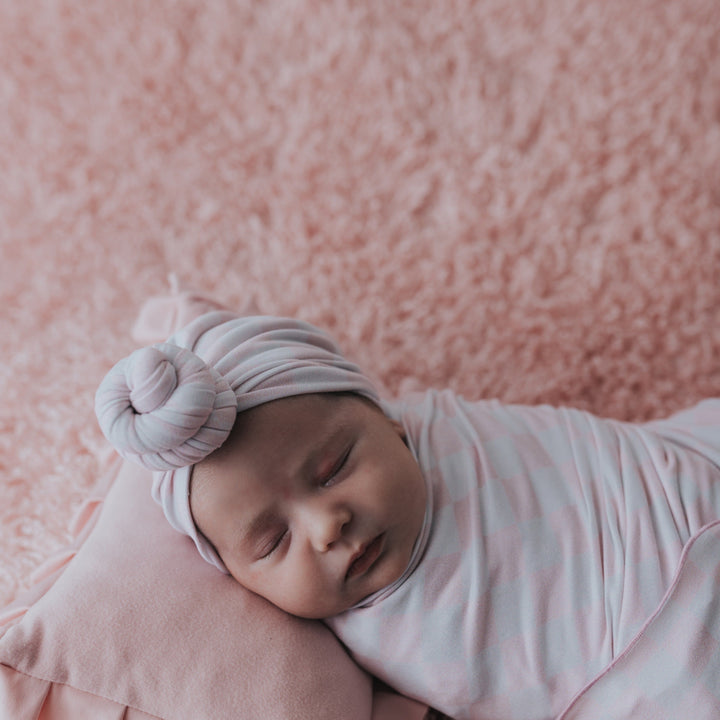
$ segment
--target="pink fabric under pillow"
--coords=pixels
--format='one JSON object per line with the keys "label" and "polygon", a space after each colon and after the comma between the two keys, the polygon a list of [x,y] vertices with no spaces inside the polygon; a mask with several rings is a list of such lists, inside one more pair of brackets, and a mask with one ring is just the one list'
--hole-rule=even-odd
{"label": "pink fabric under pillow", "polygon": [[[149,495],[151,473],[115,458],[97,492],[79,515],[77,544],[57,558],[58,568],[25,599],[0,614],[0,718],[62,720],[90,717],[94,720],[160,718],[167,720],[197,720],[222,718],[316,720],[420,720],[427,708],[402,697],[372,692],[372,681],[354,662],[322,623],[292,618],[247,591],[203,561],[189,540],[172,529]],[[169,312],[185,320],[204,309],[204,303],[179,295],[173,302],[149,303],[142,315],[138,334],[149,333],[148,319],[167,326]]]}

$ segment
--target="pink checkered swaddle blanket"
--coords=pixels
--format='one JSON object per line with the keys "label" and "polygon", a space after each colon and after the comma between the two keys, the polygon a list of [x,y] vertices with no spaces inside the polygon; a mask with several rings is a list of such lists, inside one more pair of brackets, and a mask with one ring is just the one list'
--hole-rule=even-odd
{"label": "pink checkered swaddle blanket", "polygon": [[666,420],[640,425],[600,419],[578,410],[503,405],[495,401],[468,403],[449,392],[428,392],[385,407],[389,414],[402,420],[432,492],[425,543],[419,564],[404,583],[382,599],[327,621],[362,665],[404,693],[427,702],[456,719],[543,719],[557,717],[584,688],[566,718],[608,718],[601,697],[623,698],[626,716],[619,708],[613,717],[663,717],[633,713],[639,707],[632,694],[645,698],[664,667],[652,638],[668,626],[670,634],[688,638],[681,678],[701,691],[708,718],[720,707],[719,658],[714,669],[694,665],[693,632],[717,648],[720,643],[720,611],[706,594],[698,600],[687,583],[703,569],[705,586],[720,579],[720,530],[699,531],[720,517],[720,400],[710,400]]}

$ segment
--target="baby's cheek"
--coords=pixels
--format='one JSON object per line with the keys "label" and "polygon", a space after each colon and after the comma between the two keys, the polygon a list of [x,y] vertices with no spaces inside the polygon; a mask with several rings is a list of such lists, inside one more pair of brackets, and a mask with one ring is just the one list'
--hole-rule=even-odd
{"label": "baby's cheek", "polygon": [[264,587],[267,581],[266,577],[267,573],[261,568],[255,567],[255,563],[247,564],[232,557],[224,560],[231,575],[238,583],[247,589],[257,594],[264,596]]}
{"label": "baby's cheek", "polygon": [[242,576],[232,565],[232,563],[228,563],[228,561],[224,560],[231,577],[239,584],[245,587],[248,587],[247,579]]}
{"label": "baby's cheek", "polygon": [[398,510],[402,510],[408,512],[422,501],[422,496],[424,492],[424,483],[418,483],[417,476],[406,467],[399,468],[389,489],[392,489],[392,495],[388,502],[393,502]]}

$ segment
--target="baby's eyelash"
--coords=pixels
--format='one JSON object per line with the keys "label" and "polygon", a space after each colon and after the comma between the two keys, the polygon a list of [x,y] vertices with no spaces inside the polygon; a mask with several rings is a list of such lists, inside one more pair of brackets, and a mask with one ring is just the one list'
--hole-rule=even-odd
{"label": "baby's eyelash", "polygon": [[280,533],[273,537],[269,545],[266,549],[262,550],[260,555],[260,559],[264,559],[269,557],[280,547],[288,532],[287,528]]}
{"label": "baby's eyelash", "polygon": [[326,477],[322,478],[321,483],[323,487],[332,485],[333,481],[345,464],[352,450],[352,446],[349,446],[342,454]]}

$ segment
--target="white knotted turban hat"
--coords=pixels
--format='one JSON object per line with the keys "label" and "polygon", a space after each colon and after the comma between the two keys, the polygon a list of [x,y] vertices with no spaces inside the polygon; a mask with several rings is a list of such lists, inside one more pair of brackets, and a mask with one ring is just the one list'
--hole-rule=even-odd
{"label": "white knotted turban hat", "polygon": [[192,467],[222,445],[231,432],[237,413],[276,399],[318,392],[354,392],[379,403],[375,388],[358,367],[344,358],[334,341],[326,334],[310,324],[295,319],[264,316],[242,317],[228,311],[213,311],[199,317],[170,337],[166,342],[137,350],[114,366],[99,386],[95,399],[95,409],[102,431],[121,456],[154,471],[152,494],[175,529],[191,537],[203,558],[225,572],[226,568],[212,546],[196,527],[191,514],[189,493]]}

